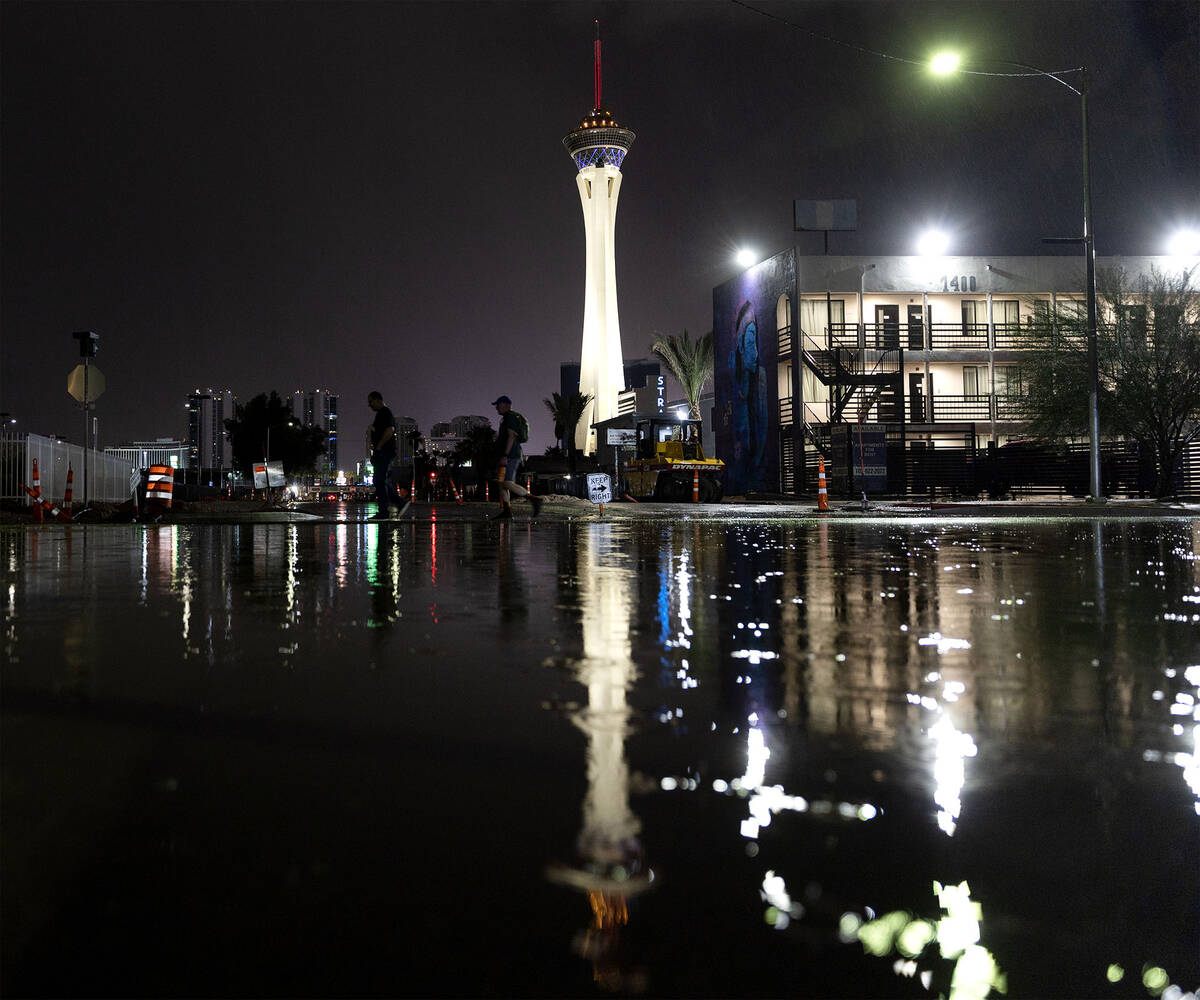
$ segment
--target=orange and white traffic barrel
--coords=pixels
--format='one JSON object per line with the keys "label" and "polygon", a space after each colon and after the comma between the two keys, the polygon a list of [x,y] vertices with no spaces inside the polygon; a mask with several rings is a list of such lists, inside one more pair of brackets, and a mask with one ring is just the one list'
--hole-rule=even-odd
{"label": "orange and white traffic barrel", "polygon": [[153,465],[148,468],[148,480],[146,484],[145,507],[147,513],[162,513],[170,510],[173,496],[173,470],[171,466]]}
{"label": "orange and white traffic barrel", "polygon": [[818,512],[825,512],[829,511],[825,467],[823,457],[819,457],[818,480],[818,504],[817,508]]}

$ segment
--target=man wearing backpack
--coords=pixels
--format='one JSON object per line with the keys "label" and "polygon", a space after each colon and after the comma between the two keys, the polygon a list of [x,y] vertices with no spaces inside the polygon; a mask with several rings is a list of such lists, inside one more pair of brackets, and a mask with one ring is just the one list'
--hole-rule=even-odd
{"label": "man wearing backpack", "polygon": [[506,395],[502,395],[493,403],[500,418],[500,425],[498,433],[497,482],[501,505],[501,509],[497,517],[501,519],[512,519],[510,500],[512,496],[525,497],[531,502],[534,517],[540,516],[542,501],[514,481],[522,456],[521,444],[528,439],[529,427],[527,420],[519,413],[512,410],[512,400]]}

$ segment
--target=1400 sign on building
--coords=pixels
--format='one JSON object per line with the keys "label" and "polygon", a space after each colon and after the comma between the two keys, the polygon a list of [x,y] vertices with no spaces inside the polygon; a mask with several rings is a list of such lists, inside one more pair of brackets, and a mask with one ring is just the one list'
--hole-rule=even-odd
{"label": "1400 sign on building", "polygon": [[941,279],[942,287],[942,292],[975,292],[977,289],[977,280],[975,275],[961,275],[947,276],[943,275]]}

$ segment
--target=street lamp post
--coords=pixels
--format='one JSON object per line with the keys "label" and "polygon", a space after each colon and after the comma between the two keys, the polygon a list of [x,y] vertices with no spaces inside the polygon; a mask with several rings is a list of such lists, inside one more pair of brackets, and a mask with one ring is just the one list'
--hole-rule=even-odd
{"label": "street lamp post", "polygon": [[[1088,73],[1085,66],[1053,72],[1011,60],[993,60],[994,64],[1011,66],[1051,79],[1080,97],[1083,186],[1083,232],[1081,237],[1047,238],[1044,243],[1079,243],[1083,245],[1085,257],[1086,283],[1087,332],[1089,383],[1090,489],[1092,500],[1098,503],[1105,502],[1101,490],[1100,441],[1098,405],[1099,383],[1097,337],[1097,302],[1094,231],[1092,222],[1088,111]],[[932,71],[941,74],[953,73],[959,69],[958,59],[946,52],[935,56],[930,64]],[[1079,72],[1081,85],[1076,88],[1062,78],[1061,73]],[[980,75],[998,75],[964,68],[964,72]]]}

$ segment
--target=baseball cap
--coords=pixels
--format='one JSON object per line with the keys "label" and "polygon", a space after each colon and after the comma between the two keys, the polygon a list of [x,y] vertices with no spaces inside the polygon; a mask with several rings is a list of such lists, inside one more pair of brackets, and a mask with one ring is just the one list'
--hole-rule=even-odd
{"label": "baseball cap", "polygon": [[506,404],[511,405],[512,401],[507,395],[501,395],[493,402],[493,406],[501,404]]}

